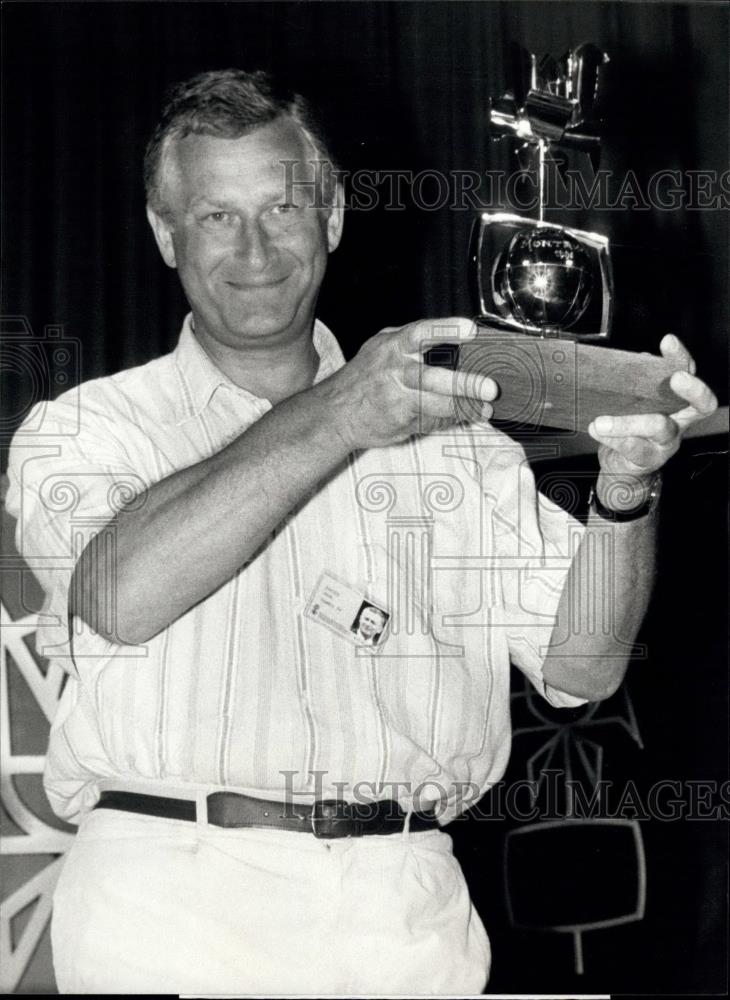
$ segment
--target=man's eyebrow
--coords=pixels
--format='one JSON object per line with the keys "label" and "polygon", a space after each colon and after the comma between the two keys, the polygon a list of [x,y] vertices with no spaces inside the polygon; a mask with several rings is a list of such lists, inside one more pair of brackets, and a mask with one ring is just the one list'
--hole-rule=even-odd
{"label": "man's eyebrow", "polygon": [[199,195],[190,200],[188,208],[193,209],[205,205],[217,208],[230,207],[232,206],[232,202],[227,199],[219,197],[207,195]]}
{"label": "man's eyebrow", "polygon": [[[188,211],[193,211],[203,206],[210,207],[216,209],[230,209],[235,210],[237,206],[235,199],[211,194],[198,194],[188,204]],[[288,191],[285,185],[277,186],[270,187],[269,192],[263,192],[261,204],[267,206],[283,202],[291,202],[296,200],[297,191]]]}

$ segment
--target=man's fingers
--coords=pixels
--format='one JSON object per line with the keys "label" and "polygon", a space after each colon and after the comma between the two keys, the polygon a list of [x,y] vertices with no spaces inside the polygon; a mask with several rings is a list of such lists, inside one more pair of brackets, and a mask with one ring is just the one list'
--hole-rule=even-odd
{"label": "man's fingers", "polygon": [[418,405],[421,415],[429,419],[439,418],[446,423],[454,423],[458,421],[471,421],[490,420],[493,414],[493,409],[490,403],[484,402],[474,404],[469,409],[475,411],[468,414],[462,411],[454,397],[437,394],[422,394],[419,399]]}
{"label": "man's fingers", "polygon": [[679,448],[683,431],[690,424],[711,414],[717,408],[717,400],[707,385],[694,375],[695,365],[689,353],[676,337],[668,335],[662,339],[660,347],[663,356],[682,369],[673,372],[670,381],[671,389],[688,404],[672,415],[654,413],[597,417],[588,427],[589,434],[600,443],[599,460],[602,469],[610,472],[627,471],[633,474],[644,475],[660,469]]}
{"label": "man's fingers", "polygon": [[614,446],[613,439],[624,438],[642,438],[661,446],[665,446],[671,443],[679,434],[679,428],[673,419],[665,415],[657,413],[616,416],[599,416],[589,427],[589,433],[598,440],[605,440]]}
{"label": "man's fingers", "polygon": [[422,415],[427,418],[439,418],[455,422],[458,418],[458,413],[455,399],[444,396],[435,396],[422,396],[419,400],[419,409]]}
{"label": "man's fingers", "polygon": [[666,461],[666,452],[659,450],[658,446],[648,438],[629,436],[618,439],[612,438],[603,439],[599,437],[599,442],[610,449],[627,463],[631,471],[639,474],[657,467]]}
{"label": "man's fingers", "polygon": [[450,397],[458,396],[490,402],[496,398],[499,390],[496,382],[491,377],[463,371],[452,371],[442,368],[418,364],[407,367],[405,373],[406,383],[411,388],[420,389],[427,393],[433,393]]}
{"label": "man's fingers", "polygon": [[462,317],[451,317],[442,319],[426,320],[411,324],[403,328],[403,348],[405,352],[422,354],[431,347],[441,343],[459,343],[475,339],[477,332],[477,327],[473,320]]}
{"label": "man's fingers", "polygon": [[671,376],[670,383],[672,390],[694,408],[698,414],[697,419],[708,416],[714,412],[717,407],[717,400],[713,392],[702,380],[686,371],[677,371]]}
{"label": "man's fingers", "polygon": [[673,361],[684,368],[692,374],[696,373],[696,364],[690,353],[680,340],[674,334],[667,334],[660,343],[660,351],[663,357]]}
{"label": "man's fingers", "polygon": [[672,418],[679,427],[682,432],[689,426],[705,418],[698,412],[694,406],[689,406],[673,414]]}

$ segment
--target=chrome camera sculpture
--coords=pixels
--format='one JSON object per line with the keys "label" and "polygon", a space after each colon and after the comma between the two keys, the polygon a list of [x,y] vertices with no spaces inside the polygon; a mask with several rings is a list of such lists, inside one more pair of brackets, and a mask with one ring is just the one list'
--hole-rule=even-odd
{"label": "chrome camera sculpture", "polygon": [[[593,114],[606,54],[590,43],[567,53],[559,62],[546,56],[538,67],[535,55],[521,61],[518,75],[529,79],[490,104],[490,124],[496,138],[510,137],[519,143],[518,151],[524,170],[537,170],[539,218],[535,219],[505,212],[481,213],[474,226],[470,255],[480,308],[478,320],[496,327],[544,337],[560,337],[581,341],[608,339],[612,320],[613,282],[607,237],[544,221],[547,161],[558,150],[574,150],[588,154],[595,168],[600,148],[599,121]],[[526,91],[522,100],[515,94],[518,90]]]}

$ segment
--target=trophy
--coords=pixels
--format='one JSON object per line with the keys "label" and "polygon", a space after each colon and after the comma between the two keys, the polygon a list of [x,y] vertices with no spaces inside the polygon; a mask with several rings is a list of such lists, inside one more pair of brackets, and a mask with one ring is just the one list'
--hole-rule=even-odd
{"label": "trophy", "polygon": [[591,43],[568,52],[559,62],[544,56],[539,67],[534,53],[517,65],[515,88],[490,104],[490,123],[495,136],[516,139],[524,171],[532,170],[538,177],[538,219],[502,212],[483,212],[474,225],[470,255],[480,308],[480,318],[496,326],[544,337],[566,337],[578,340],[608,339],[611,324],[613,287],[608,238],[604,236],[544,221],[547,160],[567,148],[588,154],[595,168],[600,148],[599,119],[593,114],[603,67],[609,58]]}
{"label": "trophy", "polygon": [[[608,240],[605,236],[545,221],[547,157],[559,164],[568,149],[586,154],[595,170],[600,149],[599,120],[594,109],[607,56],[595,46],[587,43],[571,51],[559,61],[545,56],[538,67],[535,55],[519,59],[515,88],[490,104],[490,125],[498,138],[508,136],[517,143],[523,169],[538,173],[538,215],[537,219],[501,211],[480,213],[473,227],[470,250],[471,275],[480,309],[476,321],[483,336],[460,347],[456,367],[475,376],[488,375],[498,383],[501,392],[494,404],[494,416],[511,433],[536,434],[546,427],[576,432],[584,431],[595,416],[655,412],[672,413],[684,405],[668,385],[676,366],[661,357],[609,348],[614,290]],[[477,413],[463,412],[464,420],[479,420]]]}

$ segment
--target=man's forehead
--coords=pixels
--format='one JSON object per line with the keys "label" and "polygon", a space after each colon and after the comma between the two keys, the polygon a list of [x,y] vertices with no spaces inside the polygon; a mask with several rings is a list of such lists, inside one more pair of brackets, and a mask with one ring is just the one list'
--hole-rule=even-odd
{"label": "man's forehead", "polygon": [[182,177],[193,182],[205,179],[224,178],[232,179],[260,177],[275,180],[293,174],[311,176],[316,153],[299,126],[290,117],[282,117],[258,127],[237,138],[226,138],[208,135],[191,134],[177,141],[171,152]]}

